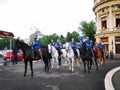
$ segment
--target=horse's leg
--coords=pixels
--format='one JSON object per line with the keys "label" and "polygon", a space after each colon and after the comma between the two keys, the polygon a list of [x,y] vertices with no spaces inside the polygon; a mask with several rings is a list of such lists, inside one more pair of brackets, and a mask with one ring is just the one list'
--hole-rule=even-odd
{"label": "horse's leg", "polygon": [[44,57],[42,57],[45,67],[44,70],[46,73],[46,62]]}
{"label": "horse's leg", "polygon": [[55,57],[57,68],[58,70],[59,66],[59,62],[58,57]]}
{"label": "horse's leg", "polygon": [[71,67],[73,73],[74,70],[74,58],[71,58]]}
{"label": "horse's leg", "polygon": [[98,68],[97,58],[98,57],[94,56],[94,61],[96,65],[96,70],[97,72]]}
{"label": "horse's leg", "polygon": [[31,59],[29,62],[30,63],[31,73],[31,77],[33,77],[33,64]]}
{"label": "horse's leg", "polygon": [[50,60],[51,62],[50,58],[46,59],[48,60],[47,63],[48,64],[47,68],[47,72],[49,72],[49,69],[51,65]]}
{"label": "horse's leg", "polygon": [[86,64],[85,60],[83,60],[84,68],[84,72],[86,72]]}
{"label": "horse's leg", "polygon": [[102,55],[103,62],[103,66],[106,62],[106,59],[104,57],[104,52]]}
{"label": "horse's leg", "polygon": [[61,64],[61,56],[58,56],[59,64],[60,66]]}
{"label": "horse's leg", "polygon": [[69,69],[70,71],[71,69],[71,63],[70,59],[68,59]]}
{"label": "horse's leg", "polygon": [[27,65],[28,61],[26,60],[24,61],[25,65],[25,67],[24,78],[26,75],[27,69]]}
{"label": "horse's leg", "polygon": [[90,65],[89,63],[90,67],[89,67],[91,70],[92,66],[92,56],[90,59]]}
{"label": "horse's leg", "polygon": [[87,63],[88,73],[90,73],[90,60],[87,60]]}
{"label": "horse's leg", "polygon": [[51,69],[53,69],[54,61],[53,57],[51,60]]}

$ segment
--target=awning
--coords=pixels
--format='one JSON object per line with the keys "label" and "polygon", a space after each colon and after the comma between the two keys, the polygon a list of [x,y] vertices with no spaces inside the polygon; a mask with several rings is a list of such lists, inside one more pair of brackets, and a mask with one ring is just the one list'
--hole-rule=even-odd
{"label": "awning", "polygon": [[13,33],[5,31],[0,30],[0,38],[13,38],[14,37]]}

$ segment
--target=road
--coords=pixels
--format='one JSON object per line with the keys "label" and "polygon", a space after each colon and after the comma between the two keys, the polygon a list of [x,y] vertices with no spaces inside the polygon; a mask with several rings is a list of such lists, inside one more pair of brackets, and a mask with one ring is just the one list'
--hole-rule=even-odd
{"label": "road", "polygon": [[92,69],[90,73],[90,74],[83,72],[83,64],[81,64],[80,68],[75,68],[75,71],[71,73],[71,72],[68,71],[67,67],[61,67],[58,71],[57,69],[53,70],[49,70],[51,71],[49,73],[45,73],[43,68],[44,66],[42,61],[38,62],[34,62],[33,64],[34,72],[34,76],[32,79],[30,75],[30,69],[28,64],[28,72],[26,77],[23,77],[24,67],[24,63],[22,62],[17,63],[19,64],[13,65],[9,64],[8,66],[0,66],[0,90],[105,90],[104,85],[104,79],[107,72],[113,68],[120,66],[120,60],[107,60],[106,65],[103,67],[99,68],[99,70],[97,71],[95,71],[95,65],[93,65]]}

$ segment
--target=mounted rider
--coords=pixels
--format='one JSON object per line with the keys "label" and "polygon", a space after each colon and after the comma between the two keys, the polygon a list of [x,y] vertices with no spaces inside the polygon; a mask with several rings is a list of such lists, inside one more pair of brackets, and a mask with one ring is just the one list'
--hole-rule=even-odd
{"label": "mounted rider", "polygon": [[103,45],[100,40],[98,44],[97,45],[97,46],[101,52],[102,56],[104,54],[104,50]]}
{"label": "mounted rider", "polygon": [[81,52],[82,48],[83,38],[84,37],[80,36],[78,45],[78,49],[81,54]]}
{"label": "mounted rider", "polygon": [[56,41],[55,47],[57,50],[59,55],[58,60],[59,58],[59,65],[61,65],[61,57],[60,57],[62,53],[61,51],[62,47],[62,44],[61,44],[59,39],[57,39],[57,43]]}
{"label": "mounted rider", "polygon": [[37,34],[35,32],[34,37],[32,47],[33,47],[34,59],[38,59],[38,54],[40,53],[41,56],[41,50],[39,45],[39,41],[37,37]]}
{"label": "mounted rider", "polygon": [[57,41],[55,45],[56,50],[57,49],[59,56],[61,55],[62,44],[60,42],[58,38]]}
{"label": "mounted rider", "polygon": [[72,48],[76,57],[78,56],[77,53],[76,48],[77,50],[77,44],[74,40],[74,38],[72,38],[71,45]]}
{"label": "mounted rider", "polygon": [[51,39],[50,45],[53,46],[55,46],[55,42],[54,44],[53,39]]}
{"label": "mounted rider", "polygon": [[88,39],[90,38],[88,37],[86,37],[86,42],[85,40],[86,44],[86,49],[90,51],[93,56],[92,44],[92,41]]}

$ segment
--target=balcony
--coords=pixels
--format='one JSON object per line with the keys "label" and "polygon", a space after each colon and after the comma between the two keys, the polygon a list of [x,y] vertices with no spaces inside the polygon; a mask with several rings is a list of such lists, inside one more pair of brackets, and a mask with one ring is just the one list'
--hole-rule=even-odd
{"label": "balcony", "polygon": [[97,31],[95,35],[96,36],[100,36],[105,37],[103,36],[108,36],[108,34],[119,34],[120,36],[120,27],[116,27],[112,29],[107,28],[107,29]]}

